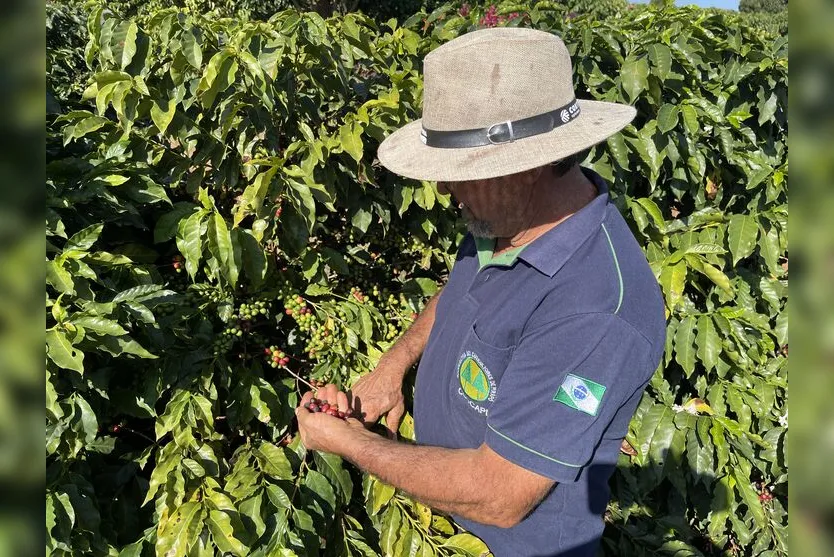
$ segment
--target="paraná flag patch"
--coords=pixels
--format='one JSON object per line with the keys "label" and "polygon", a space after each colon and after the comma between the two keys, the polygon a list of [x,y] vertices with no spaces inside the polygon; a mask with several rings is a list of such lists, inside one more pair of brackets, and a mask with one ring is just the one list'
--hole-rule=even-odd
{"label": "paran\u00e1 flag patch", "polygon": [[572,374],[568,374],[554,397],[554,401],[560,402],[572,408],[593,416],[596,415],[607,387],[598,383]]}

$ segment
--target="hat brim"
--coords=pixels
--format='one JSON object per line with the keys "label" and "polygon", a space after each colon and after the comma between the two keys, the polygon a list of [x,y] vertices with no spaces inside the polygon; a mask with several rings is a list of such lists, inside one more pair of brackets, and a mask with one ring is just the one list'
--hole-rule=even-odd
{"label": "hat brim", "polygon": [[378,149],[378,157],[382,165],[395,173],[409,178],[431,181],[460,181],[485,179],[508,175],[536,168],[579,152],[605,140],[618,132],[632,121],[637,113],[633,106],[599,101],[579,100],[580,117],[566,125],[558,127],[550,132],[502,144],[468,148],[440,148],[425,146],[420,137],[423,121],[417,120],[404,126],[385,139]]}

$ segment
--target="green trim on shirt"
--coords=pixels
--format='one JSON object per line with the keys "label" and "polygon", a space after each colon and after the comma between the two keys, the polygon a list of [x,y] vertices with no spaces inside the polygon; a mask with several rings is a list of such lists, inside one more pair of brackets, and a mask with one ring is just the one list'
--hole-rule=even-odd
{"label": "green trim on shirt", "polygon": [[512,443],[522,449],[530,452],[538,456],[567,467],[576,468],[582,468],[582,465],[572,464],[561,461],[528,447],[522,444],[494,428],[491,424],[487,424],[489,429],[504,439]]}
{"label": "green trim on shirt", "polygon": [[479,263],[479,271],[488,266],[512,266],[518,258],[518,256],[527,245],[523,245],[509,250],[494,256],[495,239],[491,238],[474,237]]}

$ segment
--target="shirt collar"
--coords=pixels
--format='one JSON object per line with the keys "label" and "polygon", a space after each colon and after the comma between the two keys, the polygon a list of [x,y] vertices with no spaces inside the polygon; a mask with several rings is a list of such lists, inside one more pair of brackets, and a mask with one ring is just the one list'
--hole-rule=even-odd
{"label": "shirt collar", "polygon": [[604,179],[597,173],[590,169],[582,167],[582,171],[589,180],[596,186],[598,194],[591,202],[565,220],[531,243],[518,255],[518,259],[524,261],[550,277],[554,276],[565,263],[593,232],[597,230],[604,219],[609,201],[608,187]]}

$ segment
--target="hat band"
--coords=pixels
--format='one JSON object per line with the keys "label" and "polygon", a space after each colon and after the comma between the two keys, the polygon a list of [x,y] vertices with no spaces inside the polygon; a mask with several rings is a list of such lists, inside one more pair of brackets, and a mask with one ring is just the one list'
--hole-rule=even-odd
{"label": "hat band", "polygon": [[571,102],[555,110],[519,120],[501,122],[485,128],[464,130],[444,131],[430,130],[423,127],[421,133],[421,140],[427,146],[439,148],[466,148],[501,144],[549,132],[572,121],[580,115],[580,109],[577,100],[573,98]]}

